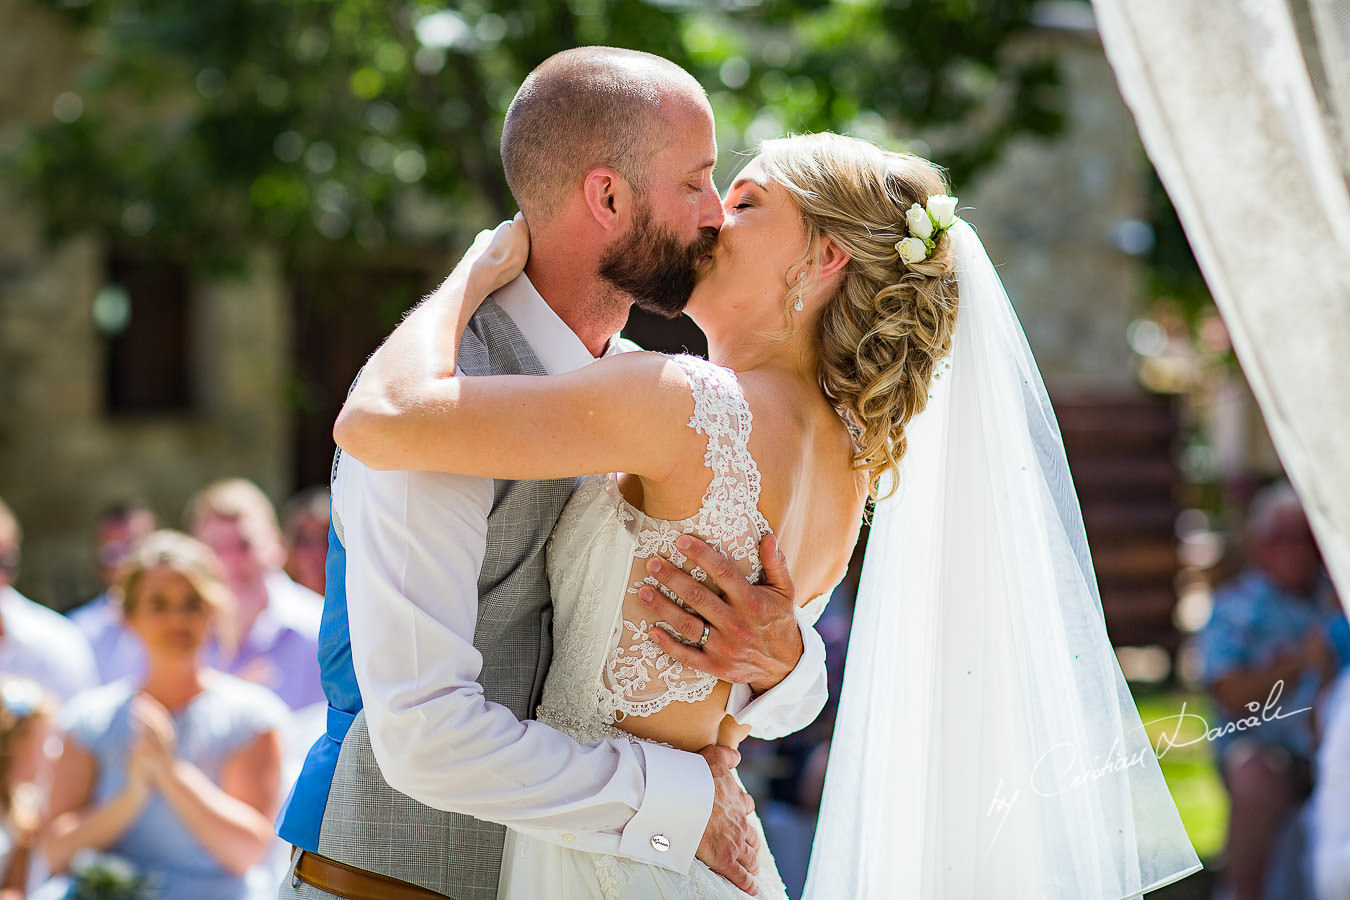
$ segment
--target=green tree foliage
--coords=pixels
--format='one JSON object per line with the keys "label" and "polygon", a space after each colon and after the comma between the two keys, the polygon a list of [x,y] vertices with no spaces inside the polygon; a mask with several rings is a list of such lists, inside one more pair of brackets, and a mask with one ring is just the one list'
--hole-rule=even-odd
{"label": "green tree foliage", "polygon": [[961,183],[1016,133],[1051,134],[1059,127],[1054,63],[1022,40],[1034,0],[566,0],[466,0],[452,7],[407,0],[47,0],[80,30],[89,57],[49,122],[32,129],[12,160],[21,183],[58,231],[98,227],[175,252],[206,249],[226,257],[260,240],[285,248],[290,256],[434,241],[509,215],[514,207],[501,175],[497,149],[502,113],[526,72],[551,53],[577,44],[606,44],[649,50],[684,65],[708,87],[719,121],[719,140],[725,150],[747,150],[756,140],[786,131],[843,130],[894,143],[916,132],[948,136],[927,146]]}

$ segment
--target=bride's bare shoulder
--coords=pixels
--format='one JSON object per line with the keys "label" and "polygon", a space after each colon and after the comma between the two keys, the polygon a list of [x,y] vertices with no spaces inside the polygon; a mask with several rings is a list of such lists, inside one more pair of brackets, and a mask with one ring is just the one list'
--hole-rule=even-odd
{"label": "bride's bare shoulder", "polygon": [[782,373],[753,371],[738,376],[753,417],[751,441],[753,451],[761,449],[767,456],[761,460],[759,452],[755,454],[760,463],[777,464],[792,472],[804,465],[816,467],[817,474],[850,477],[853,442],[844,423],[817,387],[804,385]]}
{"label": "bride's bare shoulder", "polygon": [[761,509],[776,531],[803,598],[831,588],[846,564],[856,541],[866,499],[866,478],[853,467],[853,441],[843,421],[815,386],[805,387],[775,373],[751,372],[740,379],[754,419],[749,445],[762,476]]}

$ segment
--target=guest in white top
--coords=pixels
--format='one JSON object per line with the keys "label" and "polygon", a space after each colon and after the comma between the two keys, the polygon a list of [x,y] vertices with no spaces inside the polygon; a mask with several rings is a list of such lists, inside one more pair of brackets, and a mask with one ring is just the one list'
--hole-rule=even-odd
{"label": "guest in white top", "polygon": [[29,677],[63,701],[80,691],[93,687],[98,683],[94,658],[87,641],[78,628],[63,616],[23,596],[12,586],[18,574],[22,534],[17,518],[6,504],[0,499],[0,671],[7,675]]}

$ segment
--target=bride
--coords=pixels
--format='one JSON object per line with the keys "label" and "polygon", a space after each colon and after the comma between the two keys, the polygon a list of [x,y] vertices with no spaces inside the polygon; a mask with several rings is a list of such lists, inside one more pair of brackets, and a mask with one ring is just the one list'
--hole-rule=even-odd
{"label": "bride", "polygon": [[[715,610],[689,608],[660,620],[653,612],[659,567],[673,563],[701,581],[762,575],[759,539],[774,533],[812,619],[843,574],[870,496],[877,501],[808,894],[819,897],[1129,897],[1199,868],[1105,636],[1081,520],[1048,402],[1002,287],[935,165],[851,138],[826,134],[769,141],[729,188],[717,246],[701,260],[687,311],[708,337],[710,360],[639,352],[611,355],[570,375],[457,377],[454,351],[474,309],[525,265],[529,233],[520,217],[477,240],[451,279],[369,360],[334,432],[342,448],[373,468],[416,468],[512,479],[553,478],[584,473],[548,548],[556,648],[537,718],[583,742],[618,736],[696,751],[714,742],[734,747],[747,731],[725,712],[731,685],[672,660],[652,636],[656,628],[697,647]],[[745,893],[697,861],[686,875],[508,833],[499,890],[500,897],[744,897]],[[702,538],[734,561],[736,572],[706,573],[685,559],[685,534]],[[761,838],[757,897],[786,896]],[[431,317],[443,331],[438,360],[427,360],[415,333]]]}

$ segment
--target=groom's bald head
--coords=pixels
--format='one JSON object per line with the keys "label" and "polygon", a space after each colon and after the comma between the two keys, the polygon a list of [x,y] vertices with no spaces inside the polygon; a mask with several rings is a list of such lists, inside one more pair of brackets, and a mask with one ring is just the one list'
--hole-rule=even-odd
{"label": "groom's bald head", "polygon": [[507,111],[501,142],[501,153],[507,181],[522,211],[536,226],[550,218],[566,195],[597,167],[612,168],[641,193],[650,159],[666,141],[672,109],[707,103],[704,91],[695,79],[674,63],[649,53],[608,47],[582,47],[561,52],[545,60],[526,78]]}

